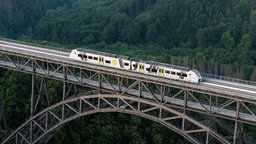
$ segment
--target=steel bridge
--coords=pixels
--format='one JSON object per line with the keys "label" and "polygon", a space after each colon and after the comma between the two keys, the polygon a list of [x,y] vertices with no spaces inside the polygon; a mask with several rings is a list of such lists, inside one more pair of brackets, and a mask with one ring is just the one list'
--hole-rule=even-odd
{"label": "steel bridge", "polygon": [[[186,83],[182,82],[169,80],[164,78],[154,77],[138,73],[78,62],[71,60],[68,52],[46,48],[41,46],[18,42],[2,40],[0,43],[0,67],[30,74],[32,83],[31,92],[31,107],[30,118],[18,128],[2,139],[2,143],[45,143],[57,131],[66,123],[79,117],[96,113],[111,112],[118,112],[141,116],[145,118],[159,123],[178,133],[192,143],[255,143],[256,140],[251,138],[246,135],[247,131],[244,129],[244,125],[249,125],[255,127],[256,123],[256,84],[253,82],[248,82],[244,84],[237,82],[216,79],[208,77],[204,77],[204,82],[197,84]],[[62,82],[62,95],[58,97],[59,101],[52,105],[49,98],[50,96],[48,82],[51,79]],[[76,90],[78,86],[89,88],[92,92],[84,94],[77,94]],[[44,99],[45,105],[40,104]],[[36,80],[39,76],[40,81]]]}

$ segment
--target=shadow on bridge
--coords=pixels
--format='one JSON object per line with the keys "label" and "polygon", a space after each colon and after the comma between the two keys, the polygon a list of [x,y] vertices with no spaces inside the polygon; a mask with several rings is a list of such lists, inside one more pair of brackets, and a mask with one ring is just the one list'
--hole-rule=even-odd
{"label": "shadow on bridge", "polygon": [[72,97],[60,102],[45,109],[32,117],[17,129],[1,143],[36,143],[45,139],[52,133],[54,132],[65,124],[79,117],[97,113],[110,112],[117,112],[135,115],[157,122],[180,134],[189,141],[193,143],[230,143],[220,135],[204,125],[182,113],[168,107],[160,103],[150,100],[144,99],[137,97],[132,97],[120,95],[113,94],[94,94],[90,95],[84,95],[76,97]]}

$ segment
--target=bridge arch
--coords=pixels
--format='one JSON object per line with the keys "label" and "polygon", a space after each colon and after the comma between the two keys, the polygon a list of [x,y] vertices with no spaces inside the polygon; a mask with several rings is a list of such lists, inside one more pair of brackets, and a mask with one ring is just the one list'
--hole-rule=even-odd
{"label": "bridge arch", "polygon": [[161,103],[158,103],[154,101],[137,97],[133,97],[115,94],[97,94],[93,95],[84,95],[76,97],[72,97],[58,103],[49,107],[35,115],[28,120],[17,129],[1,143],[17,142],[36,143],[43,138],[54,131],[57,128],[79,117],[97,113],[110,112],[118,112],[135,115],[157,122],[180,134],[185,138],[192,143],[210,143],[214,142],[223,143],[230,143],[217,133],[211,129],[205,126],[199,122],[178,111],[168,107]]}

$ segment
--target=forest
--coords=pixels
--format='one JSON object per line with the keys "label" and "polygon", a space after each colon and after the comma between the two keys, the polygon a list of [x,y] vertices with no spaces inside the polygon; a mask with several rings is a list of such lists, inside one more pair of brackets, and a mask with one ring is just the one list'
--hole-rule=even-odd
{"label": "forest", "polygon": [[[133,57],[191,67],[197,69],[202,73],[206,73],[252,81],[256,81],[256,1],[252,0],[234,0],[230,1],[216,0],[96,0],[11,0],[0,0],[0,37],[72,49],[78,47],[82,47],[90,49],[125,55]],[[120,141],[125,139],[128,143],[188,143],[178,135],[160,125],[135,116],[129,116],[122,114],[101,114],[79,119],[69,124],[52,139],[51,143],[68,143],[72,142],[77,143],[120,143]],[[3,104],[6,111],[8,122],[12,129],[16,128],[20,123],[26,119],[29,115],[24,115],[23,111],[29,111],[30,84],[31,76],[3,69],[0,69],[0,81],[6,85],[0,85],[0,100]],[[11,119],[13,111],[19,115],[17,119]],[[81,125],[84,127],[81,134],[79,129]],[[175,139],[169,136],[174,135]],[[111,133],[107,133],[112,129]],[[107,136],[111,138],[106,139]]]}
{"label": "forest", "polygon": [[201,72],[255,81],[256,77],[255,65],[256,59],[256,43],[255,39],[256,35],[256,13],[255,9],[256,5],[254,0],[233,0],[232,2],[197,0],[167,0],[82,0],[78,1],[74,0],[60,0],[56,3],[52,3],[48,1],[38,1],[33,3],[31,0],[27,0],[32,7],[23,6],[25,2],[14,1],[12,5],[8,0],[1,0],[0,6],[4,9],[0,14],[1,21],[0,25],[1,35],[8,38],[31,41],[46,41],[59,44],[64,45],[70,48],[75,47],[86,47],[99,50],[127,55],[140,58],[193,67],[198,68]]}

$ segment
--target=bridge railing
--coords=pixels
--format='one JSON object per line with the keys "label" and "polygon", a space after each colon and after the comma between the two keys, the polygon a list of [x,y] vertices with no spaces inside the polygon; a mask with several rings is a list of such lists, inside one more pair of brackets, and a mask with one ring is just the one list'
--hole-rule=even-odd
{"label": "bridge railing", "polygon": [[256,86],[256,82],[252,81],[249,81],[240,79],[234,78],[223,76],[216,75],[205,73],[201,73],[202,77],[205,78],[211,78],[220,80],[224,80],[226,81],[239,83],[249,85]]}
{"label": "bridge railing", "polygon": [[71,51],[71,50],[59,47],[48,46],[46,45],[38,44],[27,42],[22,41],[14,40],[9,39],[0,37],[0,40],[4,41],[9,42],[20,44],[32,46],[37,47],[49,49],[55,50],[59,51],[66,52],[70,53]]}
{"label": "bridge railing", "polygon": [[[244,84],[256,86],[256,82],[252,81],[250,81],[234,78],[224,76],[220,76],[206,73],[201,73],[202,77],[208,78],[219,79],[217,80],[222,80]],[[32,43],[21,41],[9,39],[0,37],[0,40],[4,41],[11,42],[19,44],[27,45],[32,46],[43,48],[55,50],[59,51],[66,52],[70,53],[71,51],[71,50],[63,48],[57,47],[55,47],[44,45]]]}

